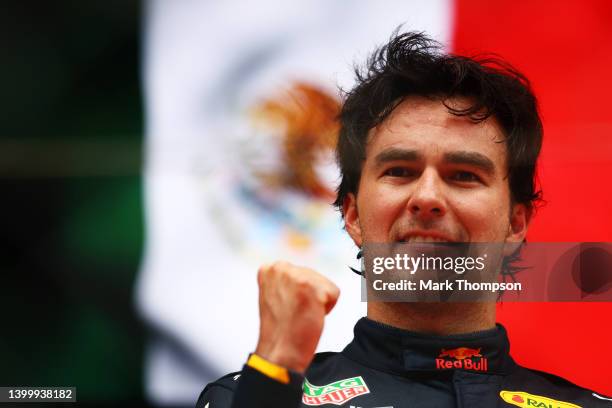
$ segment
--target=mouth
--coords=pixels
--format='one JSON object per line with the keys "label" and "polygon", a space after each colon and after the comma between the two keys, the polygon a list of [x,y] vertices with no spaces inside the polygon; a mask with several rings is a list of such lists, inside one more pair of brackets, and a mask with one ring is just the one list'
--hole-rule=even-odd
{"label": "mouth", "polygon": [[439,233],[431,232],[414,232],[405,235],[400,238],[397,242],[404,243],[450,243],[455,241],[444,235]]}

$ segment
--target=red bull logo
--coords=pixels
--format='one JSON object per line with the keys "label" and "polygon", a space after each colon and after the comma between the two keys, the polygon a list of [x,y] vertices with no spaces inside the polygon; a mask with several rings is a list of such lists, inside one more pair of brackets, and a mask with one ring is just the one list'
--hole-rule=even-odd
{"label": "red bull logo", "polygon": [[[476,349],[463,347],[452,349],[442,349],[439,356],[436,359],[436,369],[461,369],[475,371],[488,371],[488,362],[487,358],[482,356],[480,347]],[[477,358],[476,362],[473,358]]]}

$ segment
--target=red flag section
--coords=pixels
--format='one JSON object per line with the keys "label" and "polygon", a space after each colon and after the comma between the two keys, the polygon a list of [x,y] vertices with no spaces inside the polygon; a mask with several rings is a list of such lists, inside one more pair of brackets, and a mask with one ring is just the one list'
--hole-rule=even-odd
{"label": "red flag section", "polygon": [[[612,2],[606,0],[524,1],[455,0],[455,24],[452,48],[455,53],[471,55],[483,52],[494,52],[509,61],[530,79],[540,102],[544,125],[544,144],[539,174],[546,204],[538,213],[533,221],[528,240],[545,242],[612,241],[612,218],[610,211],[612,200],[612,43]],[[560,375],[582,386],[612,395],[612,382],[610,378],[612,334],[612,303],[564,303],[536,304],[515,303],[500,305],[498,319],[508,327],[516,360],[523,365]]]}

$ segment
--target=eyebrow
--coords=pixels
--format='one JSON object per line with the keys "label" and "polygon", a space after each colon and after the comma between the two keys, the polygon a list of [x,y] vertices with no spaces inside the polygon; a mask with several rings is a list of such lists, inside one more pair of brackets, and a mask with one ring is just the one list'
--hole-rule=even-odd
{"label": "eyebrow", "polygon": [[382,165],[388,162],[399,161],[419,161],[423,159],[423,157],[418,151],[414,150],[393,148],[390,148],[383,151],[376,155],[375,160],[375,164],[377,167]]}
{"label": "eyebrow", "polygon": [[[486,156],[480,153],[471,151],[456,151],[443,154],[445,163],[470,165],[478,168],[490,175],[494,174],[495,170],[495,165],[493,161]],[[423,160],[423,155],[416,150],[408,149],[389,148],[379,153],[375,158],[375,166],[379,167],[389,162],[398,161],[410,161],[414,162]]]}
{"label": "eyebrow", "polygon": [[444,155],[444,161],[448,163],[457,164],[463,164],[473,166],[478,168],[490,175],[495,174],[495,165],[493,161],[486,156],[482,154],[477,152],[463,151],[457,151],[455,152],[449,152]]}

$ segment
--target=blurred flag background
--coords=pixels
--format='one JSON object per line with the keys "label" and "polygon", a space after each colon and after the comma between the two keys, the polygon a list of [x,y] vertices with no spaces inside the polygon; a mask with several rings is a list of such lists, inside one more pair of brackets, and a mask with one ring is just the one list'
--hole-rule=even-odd
{"label": "blurred flag background", "polygon": [[[337,350],[351,338],[352,325],[366,310],[360,299],[359,280],[346,266],[357,266],[356,251],[342,231],[339,216],[328,206],[338,174],[331,157],[335,127],[332,119],[340,104],[339,87],[351,88],[353,63],[362,61],[375,46],[384,43],[395,28],[426,31],[453,52],[472,54],[490,50],[509,60],[532,80],[544,116],[545,140],[540,177],[547,205],[535,216],[530,241],[611,241],[612,218],[606,213],[612,199],[607,181],[612,175],[611,122],[606,99],[612,88],[608,72],[612,62],[612,6],[605,0],[553,2],[451,0],[374,2],[370,1],[218,2],[199,0],[154,0],[90,2],[8,2],[0,16],[5,33],[0,73],[3,85],[1,162],[4,218],[2,269],[6,278],[0,287],[4,324],[1,337],[0,385],[76,385],[81,403],[192,406],[206,381],[239,368],[255,345],[258,321],[255,277],[258,264],[282,257],[319,270],[339,284],[344,295],[327,322],[319,350]],[[611,304],[502,304],[498,317],[509,329],[515,358],[524,365],[558,374],[587,387],[612,395],[612,385],[606,368],[612,361],[605,353],[612,341]]]}

